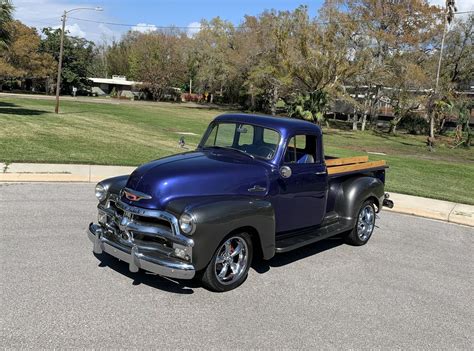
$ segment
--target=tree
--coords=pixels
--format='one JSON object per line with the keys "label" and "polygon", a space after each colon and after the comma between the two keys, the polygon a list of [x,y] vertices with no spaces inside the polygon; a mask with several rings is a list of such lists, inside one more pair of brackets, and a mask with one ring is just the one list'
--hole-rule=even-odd
{"label": "tree", "polygon": [[[67,92],[71,92],[73,86],[81,90],[85,89],[89,86],[88,79],[92,71],[94,59],[94,43],[85,39],[65,34],[64,41],[64,52],[63,56],[62,81],[61,89],[63,93]],[[59,58],[60,37],[61,33],[61,29],[44,28],[42,31],[44,38],[41,42],[40,50],[51,55],[57,62]]]}
{"label": "tree", "polygon": [[35,28],[31,28],[18,21],[13,21],[10,25],[12,31],[9,49],[0,52],[0,77],[5,78],[28,78],[32,79],[45,78],[52,76],[55,70],[55,63],[52,56],[46,53],[40,52],[40,47],[41,41],[40,37],[37,33]]}
{"label": "tree", "polygon": [[182,86],[186,81],[186,62],[185,55],[180,44],[183,33],[175,31],[168,32],[162,31],[138,34],[131,47],[130,56],[130,71],[132,78],[144,82],[152,94],[154,99],[158,100],[162,99],[169,88],[178,87]]}
{"label": "tree", "polygon": [[279,12],[273,11],[266,11],[256,19],[255,35],[254,39],[257,50],[250,54],[253,62],[250,67],[245,84],[249,91],[253,95],[260,95],[262,99],[264,109],[268,110],[272,115],[276,115],[276,106],[280,98],[284,98],[289,95],[293,80],[287,64],[291,47],[291,40],[292,30],[295,24],[295,13],[286,11]]}
{"label": "tree", "polygon": [[[306,101],[314,101],[313,97],[324,96],[325,98],[315,100],[326,103],[310,104],[318,107],[318,111],[312,111],[313,116],[323,118],[330,98],[335,98],[342,93],[344,83],[358,71],[358,64],[354,60],[354,50],[351,39],[356,32],[356,23],[350,20],[350,14],[337,8],[333,2],[328,1],[322,8],[318,17],[313,19],[309,18],[306,7],[301,7],[294,11],[294,27],[292,31],[292,43],[291,48],[288,52],[288,57],[286,64],[293,79],[292,89],[296,95],[303,95]],[[286,102],[292,103],[291,100]]]}
{"label": "tree", "polygon": [[391,102],[395,115],[390,127],[390,132],[395,133],[398,123],[413,110],[423,105],[427,98],[425,92],[429,90],[432,79],[430,74],[431,62],[440,31],[440,9],[429,5],[426,1],[420,0],[409,1],[397,0],[349,0],[345,3],[352,18],[359,23],[358,36],[367,44],[366,55],[370,69],[365,75],[365,82],[371,88],[381,86],[384,94]]}
{"label": "tree", "polygon": [[474,15],[470,15],[469,17],[455,21],[453,26],[446,36],[445,47],[443,58],[444,65],[441,72],[441,84],[445,89],[469,89],[472,78],[474,75],[474,44],[473,40],[474,34]]}
{"label": "tree", "polygon": [[12,22],[13,18],[12,16],[14,8],[10,0],[0,0],[0,49],[5,49],[9,45],[11,38],[11,28],[9,28],[9,24]]}
{"label": "tree", "polygon": [[232,69],[229,58],[233,50],[232,39],[235,30],[233,24],[218,17],[208,21],[203,20],[201,23],[201,30],[196,34],[192,40],[193,44],[193,52],[195,59],[192,67],[196,69],[194,76],[195,82],[195,87],[202,92],[209,92],[211,95],[211,103],[215,93],[218,92],[221,96],[231,82],[230,78]]}

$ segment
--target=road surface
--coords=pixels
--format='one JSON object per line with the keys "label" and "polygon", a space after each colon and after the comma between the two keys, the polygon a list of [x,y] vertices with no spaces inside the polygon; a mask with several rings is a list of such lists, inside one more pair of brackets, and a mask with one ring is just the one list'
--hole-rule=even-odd
{"label": "road surface", "polygon": [[381,213],[377,229],[367,246],[353,247],[342,244],[340,239],[327,240],[292,253],[277,256],[267,263],[259,263],[252,269],[246,282],[236,290],[224,294],[211,293],[195,283],[183,284],[142,272],[128,273],[127,265],[107,256],[94,256],[85,232],[88,223],[96,219],[96,202],[91,184],[0,184],[1,335],[0,343],[3,347],[12,348],[189,348],[212,349],[259,348],[267,349],[366,348],[400,348],[473,349],[474,288],[473,229],[462,226],[391,213]]}

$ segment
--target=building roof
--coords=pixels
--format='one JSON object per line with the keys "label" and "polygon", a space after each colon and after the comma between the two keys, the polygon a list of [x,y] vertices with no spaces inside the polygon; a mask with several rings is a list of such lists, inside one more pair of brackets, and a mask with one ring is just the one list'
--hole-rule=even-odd
{"label": "building roof", "polygon": [[130,86],[135,85],[142,84],[142,82],[133,81],[129,81],[123,76],[115,76],[115,75],[111,77],[113,78],[99,78],[93,77],[87,78],[90,80],[95,83],[102,84],[108,84],[121,85]]}
{"label": "building roof", "polygon": [[279,131],[283,137],[297,133],[303,133],[308,132],[317,135],[321,135],[321,129],[316,125],[310,122],[293,118],[279,117],[264,115],[244,114],[241,113],[237,114],[224,114],[215,118],[215,121],[220,122],[225,122],[246,123],[265,127]]}

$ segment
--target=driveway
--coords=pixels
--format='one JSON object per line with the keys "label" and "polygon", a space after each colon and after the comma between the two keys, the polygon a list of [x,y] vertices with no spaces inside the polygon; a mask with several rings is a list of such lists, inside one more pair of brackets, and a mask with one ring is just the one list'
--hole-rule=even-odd
{"label": "driveway", "polygon": [[215,349],[256,348],[270,349],[361,348],[457,348],[470,349],[474,348],[473,307],[474,288],[473,229],[462,226],[391,213],[381,213],[377,229],[367,246],[353,247],[342,244],[340,239],[327,240],[255,265],[245,283],[236,290],[223,294],[211,293],[195,283],[177,282],[142,272],[131,274],[125,264],[105,255],[95,256],[85,233],[88,223],[96,219],[96,202],[91,184],[0,184],[1,346],[18,348],[188,348]]}

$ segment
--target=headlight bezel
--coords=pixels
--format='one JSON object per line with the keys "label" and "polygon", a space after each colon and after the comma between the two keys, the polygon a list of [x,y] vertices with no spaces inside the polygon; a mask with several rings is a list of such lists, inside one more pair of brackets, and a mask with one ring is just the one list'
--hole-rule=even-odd
{"label": "headlight bezel", "polygon": [[196,222],[195,218],[192,214],[188,212],[184,212],[179,218],[178,222],[180,231],[184,234],[189,236],[193,235],[196,229]]}
{"label": "headlight bezel", "polygon": [[99,202],[103,202],[107,197],[107,187],[103,185],[103,184],[99,182],[100,183],[96,184],[95,191],[95,195]]}

